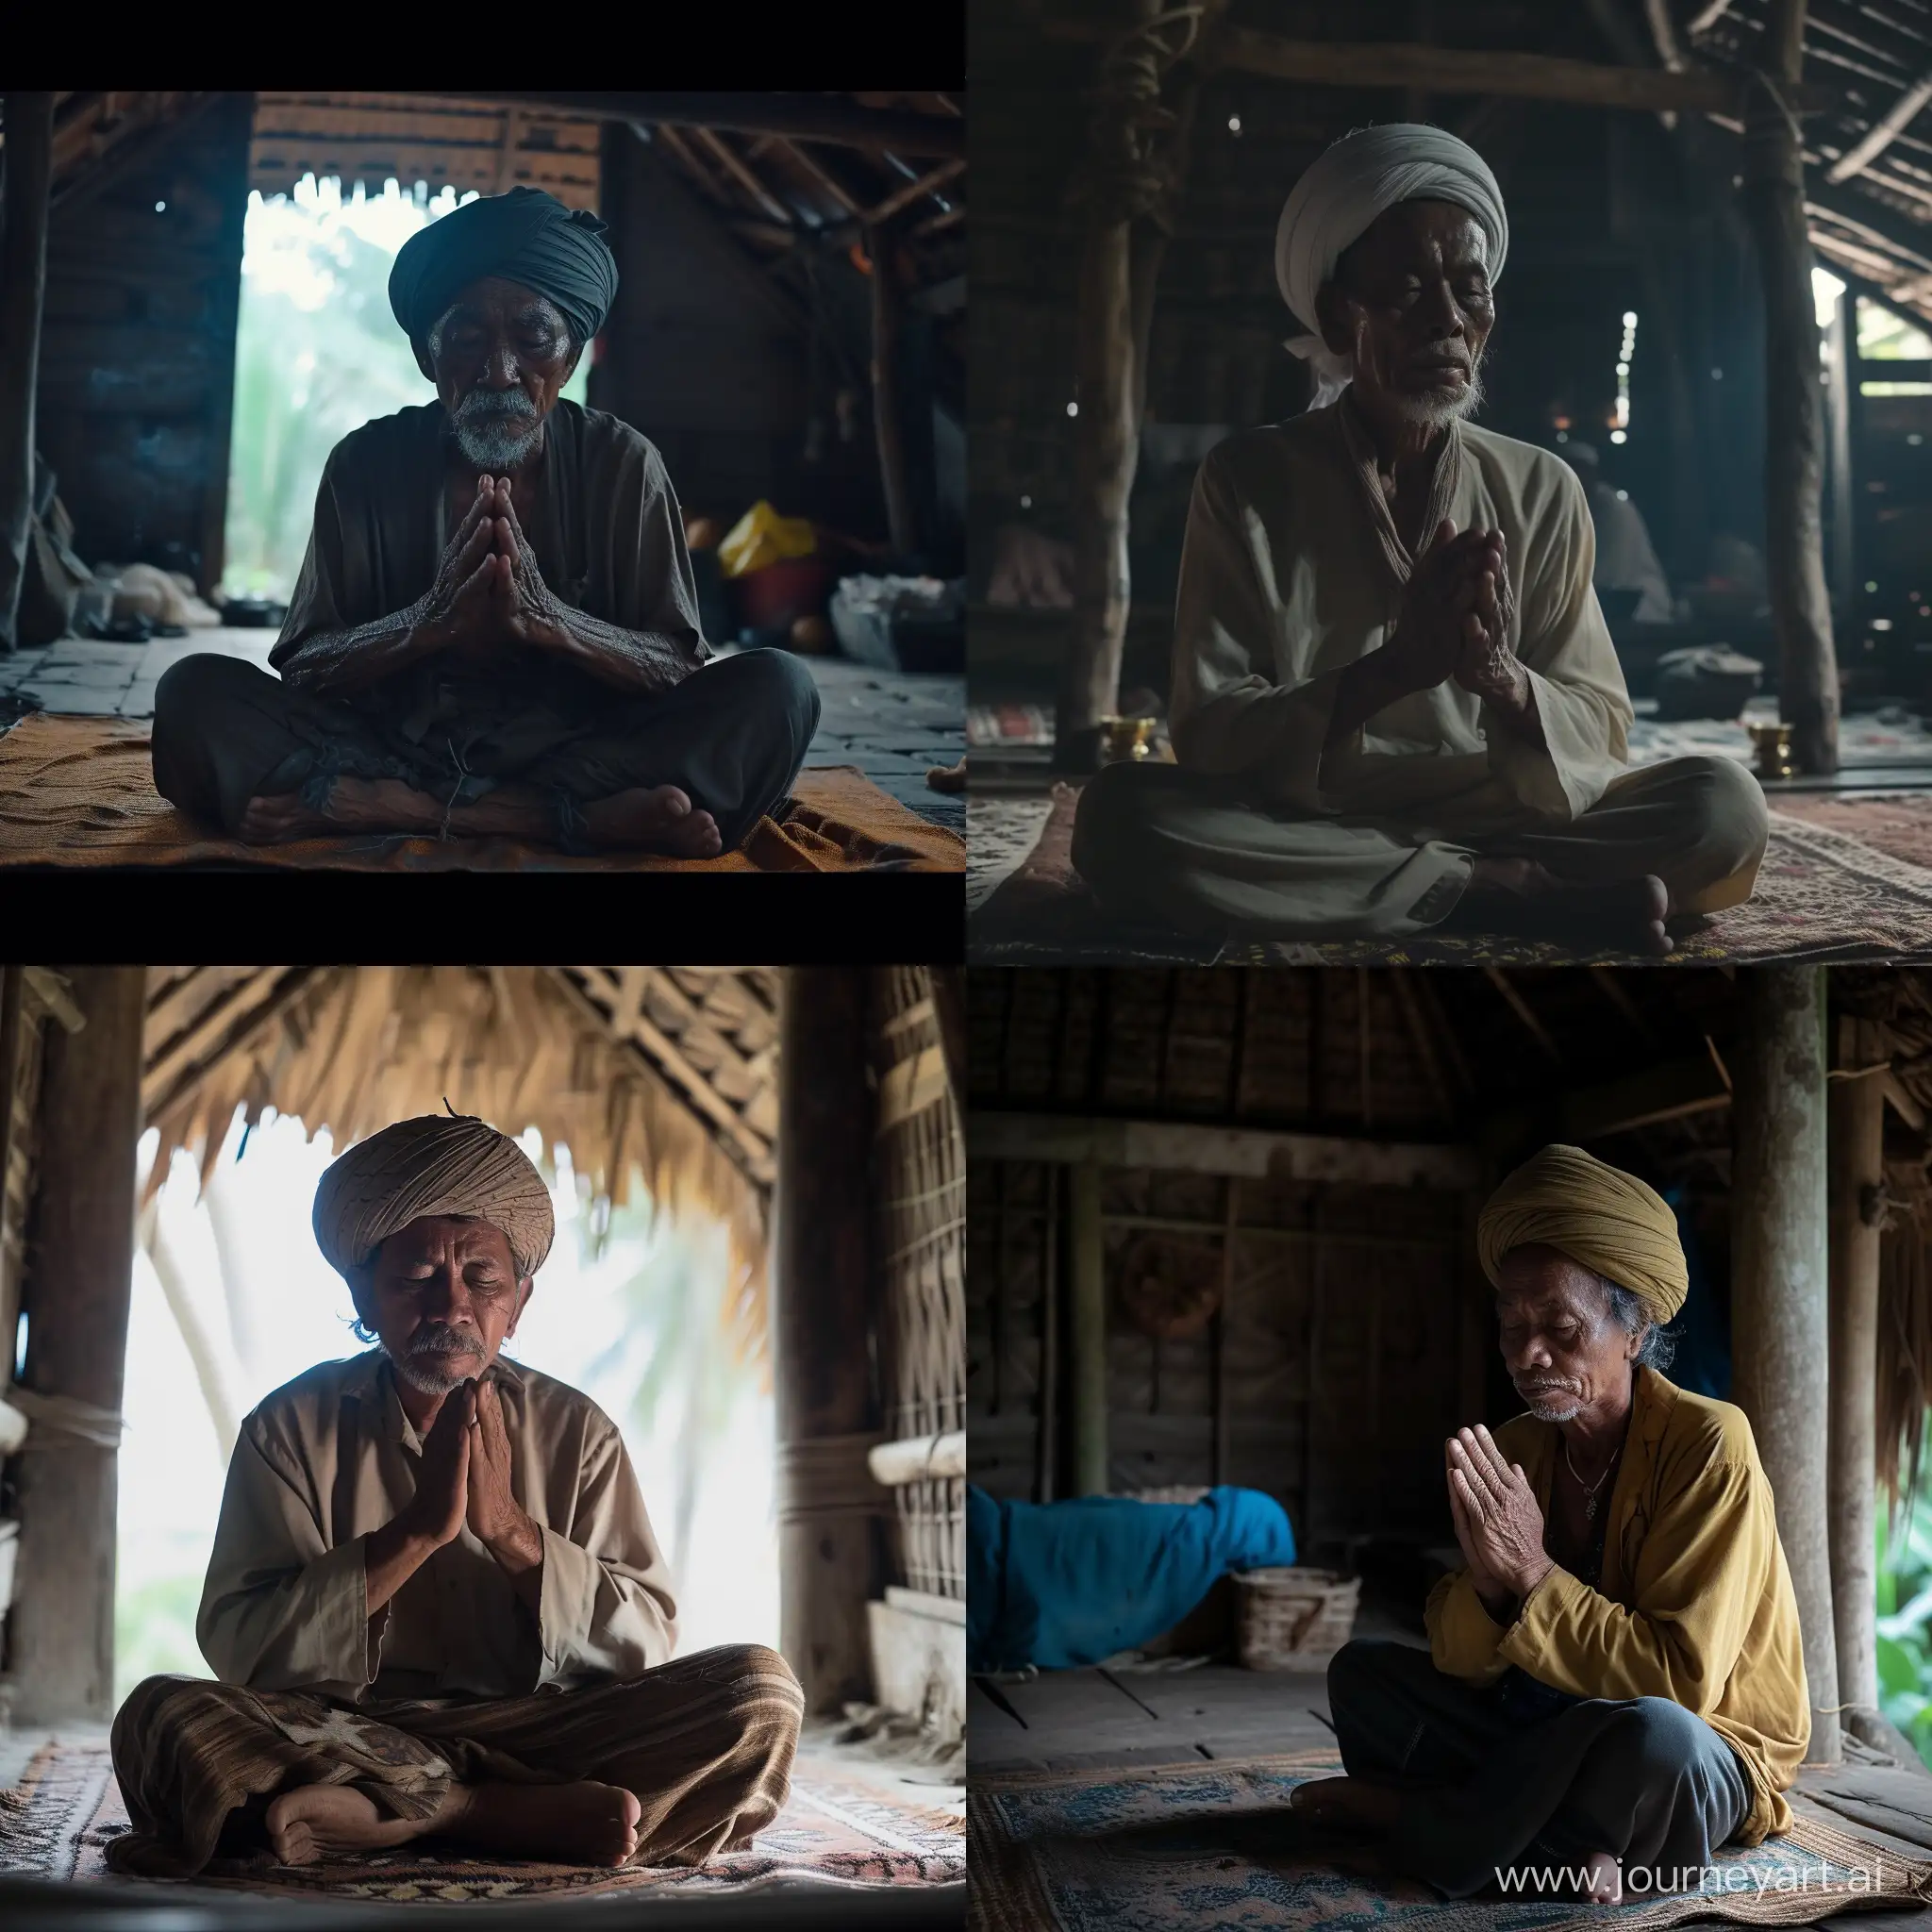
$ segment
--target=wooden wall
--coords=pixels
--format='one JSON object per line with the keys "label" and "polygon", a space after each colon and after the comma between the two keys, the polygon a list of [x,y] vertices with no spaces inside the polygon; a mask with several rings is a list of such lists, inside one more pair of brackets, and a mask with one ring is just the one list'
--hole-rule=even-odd
{"label": "wooden wall", "polygon": [[[749,257],[691,188],[626,126],[613,125],[605,134],[603,210],[621,269],[621,286],[591,379],[591,402],[632,423],[659,447],[683,505],[733,520],[762,495],[791,514],[809,513],[861,537],[884,536],[884,520],[865,372],[862,315],[832,263],[826,269],[824,339],[815,358],[804,310]],[[833,394],[841,386],[854,391],[858,409],[854,438],[841,443],[833,424]],[[824,460],[809,466],[805,459],[808,424],[816,405],[826,424]]]}
{"label": "wooden wall", "polygon": [[184,123],[173,138],[98,190],[55,210],[50,229],[38,411],[40,451],[58,474],[59,494],[75,520],[75,548],[88,563],[145,561],[190,574],[206,591],[220,580],[228,473],[229,427],[253,95],[228,92]]}

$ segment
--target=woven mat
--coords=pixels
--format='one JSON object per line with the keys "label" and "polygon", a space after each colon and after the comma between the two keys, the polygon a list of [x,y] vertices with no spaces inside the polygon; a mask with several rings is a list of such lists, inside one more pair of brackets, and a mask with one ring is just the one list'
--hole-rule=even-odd
{"label": "woven mat", "polygon": [[1375,1926],[1389,1932],[1654,1932],[1692,1918],[1717,1917],[1751,1924],[1806,1924],[1849,1907],[1917,1907],[1932,1900],[1932,1863],[1915,1861],[1805,1816],[1757,1848],[1723,1851],[1697,1889],[1606,1907],[1526,1896],[1446,1900],[1428,1886],[1388,1874],[1367,1851],[1344,1852],[1339,1842],[1316,1856],[1307,1839],[1280,1816],[1296,1783],[1342,1772],[1338,1757],[1313,1753],[1158,1767],[974,1776],[968,1795],[973,1926],[980,1932],[1285,1932]]}
{"label": "woven mat", "polygon": [[965,846],[958,835],[928,822],[880,790],[853,766],[801,771],[785,822],[763,818],[741,849],[702,861],[627,852],[575,857],[502,838],[435,840],[418,837],[364,835],[258,847],[201,831],[154,791],[147,724],[105,718],[43,714],[27,718],[0,739],[0,866],[48,865],[80,868],[220,865],[367,871],[568,871],[694,873],[964,871]]}
{"label": "woven mat", "polygon": [[944,1810],[894,1802],[876,1787],[828,1780],[823,1769],[802,1765],[784,1811],[749,1847],[693,1868],[602,1869],[508,1859],[489,1861],[428,1853],[416,1844],[364,1858],[294,1868],[221,1859],[192,1881],[123,1880],[107,1872],[103,1848],[129,1826],[106,1744],[54,1741],[36,1754],[19,1786],[0,1791],[0,1871],[45,1879],[191,1886],[294,1898],[423,1903],[544,1898],[641,1891],[721,1892],[799,1879],[864,1888],[958,1883],[966,1875],[961,1823]]}
{"label": "woven mat", "polygon": [[[1932,959],[1932,798],[1923,804],[1824,796],[1779,799],[1754,896],[1749,903],[1677,931],[1669,965],[1839,959]],[[1070,843],[1078,791],[1059,783],[1033,849],[983,901],[969,926],[970,958],[979,965],[1072,963],[1373,965],[1380,964],[1547,965],[1569,963],[1653,964],[1646,957],[1609,950],[1582,954],[1556,941],[1465,933],[1426,934],[1398,941],[1269,942],[1128,926],[1106,918],[1071,863]]]}

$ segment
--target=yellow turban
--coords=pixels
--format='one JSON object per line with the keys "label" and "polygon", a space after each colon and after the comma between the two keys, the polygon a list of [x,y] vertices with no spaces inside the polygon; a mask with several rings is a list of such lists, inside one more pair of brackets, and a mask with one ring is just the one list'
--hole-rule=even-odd
{"label": "yellow turban", "polygon": [[1492,1284],[1498,1283],[1500,1262],[1510,1250],[1527,1244],[1546,1244],[1637,1295],[1659,1324],[1668,1322],[1681,1309],[1688,1292],[1688,1270],[1673,1210],[1654,1190],[1638,1178],[1569,1145],[1551,1144],[1506,1177],[1482,1209],[1478,1226],[1480,1262]]}
{"label": "yellow turban", "polygon": [[514,1141],[475,1117],[432,1115],[398,1122],[353,1146],[329,1166],[319,1184],[312,1215],[316,1239],[325,1257],[342,1274],[368,1264],[385,1239],[425,1217],[474,1217],[498,1227],[509,1241],[520,1277],[533,1275],[551,1249],[555,1229],[551,1199],[540,1173]]}

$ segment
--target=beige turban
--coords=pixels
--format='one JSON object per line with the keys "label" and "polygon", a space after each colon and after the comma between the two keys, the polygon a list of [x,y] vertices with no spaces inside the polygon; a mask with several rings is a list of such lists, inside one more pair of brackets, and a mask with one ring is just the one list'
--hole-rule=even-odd
{"label": "beige turban", "polygon": [[540,1173],[514,1141],[475,1117],[431,1115],[398,1122],[353,1146],[329,1166],[319,1184],[311,1218],[322,1255],[341,1274],[369,1263],[384,1240],[421,1218],[442,1216],[477,1218],[501,1229],[511,1246],[520,1277],[533,1275],[551,1250],[555,1228],[551,1199]]}
{"label": "beige turban", "polygon": [[1637,1295],[1658,1324],[1667,1323],[1681,1309],[1688,1292],[1688,1271],[1674,1216],[1669,1205],[1644,1182],[1572,1146],[1552,1143],[1506,1177],[1483,1208],[1478,1224],[1478,1248],[1483,1268],[1492,1283],[1498,1283],[1500,1262],[1510,1250],[1527,1244],[1547,1244]]}

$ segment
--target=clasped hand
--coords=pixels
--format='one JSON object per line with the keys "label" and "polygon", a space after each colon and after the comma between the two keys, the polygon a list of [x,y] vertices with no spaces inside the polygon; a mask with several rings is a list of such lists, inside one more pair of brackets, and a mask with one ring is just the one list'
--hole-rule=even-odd
{"label": "clasped hand", "polygon": [[493,1382],[469,1380],[446,1394],[424,1445],[416,1494],[405,1513],[411,1530],[441,1546],[456,1540],[466,1524],[477,1540],[491,1551],[527,1540],[523,1533],[530,1522],[512,1493],[510,1453],[500,1396]]}
{"label": "clasped hand", "polygon": [[486,655],[521,646],[554,651],[563,646],[558,603],[544,583],[512,506],[509,478],[479,475],[475,499],[441,558],[436,579],[424,603],[417,631],[430,649]]}
{"label": "clasped hand", "polygon": [[1515,714],[1527,703],[1527,675],[1507,641],[1507,616],[1511,600],[1504,532],[1473,526],[1457,534],[1453,520],[1444,518],[1417,563],[1407,585],[1393,635],[1384,649],[1392,658],[1389,672],[1411,691],[1431,689],[1451,678],[1465,690]]}
{"label": "clasped hand", "polygon": [[1544,1520],[1522,1466],[1507,1462],[1485,1426],[1461,1429],[1446,1442],[1447,1483],[1454,1527],[1475,1591],[1493,1614],[1510,1600],[1525,1598],[1554,1566],[1543,1546]]}

